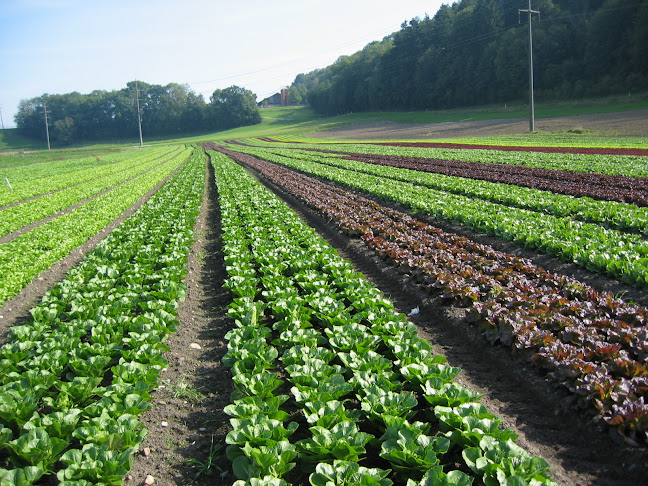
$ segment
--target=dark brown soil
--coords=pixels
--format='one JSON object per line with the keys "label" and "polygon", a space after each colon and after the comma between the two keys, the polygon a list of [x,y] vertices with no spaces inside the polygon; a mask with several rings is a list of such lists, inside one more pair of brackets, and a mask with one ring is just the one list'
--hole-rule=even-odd
{"label": "dark brown soil", "polygon": [[[482,137],[529,133],[529,120],[522,118],[502,119],[421,124],[394,122],[390,121],[362,124],[309,134],[310,137],[369,140],[374,139],[393,140],[431,139],[465,137]],[[610,136],[648,137],[648,110],[634,110],[630,111],[546,118],[535,118],[535,131],[540,132],[571,132],[575,134],[592,132],[592,134]]]}
{"label": "dark brown soil", "polygon": [[186,300],[179,307],[180,324],[177,333],[171,334],[167,342],[171,349],[165,356],[169,363],[168,368],[160,374],[162,387],[152,394],[154,406],[140,418],[149,432],[134,460],[133,468],[125,484],[142,485],[149,475],[153,477],[156,485],[194,484],[199,485],[230,485],[235,479],[230,470],[230,464],[224,455],[224,438],[230,429],[228,419],[222,409],[230,403],[232,385],[230,372],[219,362],[228,349],[224,337],[232,326],[225,311],[230,299],[229,293],[221,286],[226,276],[220,246],[220,215],[213,172],[209,166],[202,209],[195,230],[196,240],[189,257]]}

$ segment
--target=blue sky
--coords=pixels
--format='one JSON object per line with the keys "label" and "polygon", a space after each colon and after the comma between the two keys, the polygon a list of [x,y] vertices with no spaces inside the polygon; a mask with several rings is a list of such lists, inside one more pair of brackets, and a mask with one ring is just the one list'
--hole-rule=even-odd
{"label": "blue sky", "polygon": [[452,1],[386,0],[230,0],[155,0],[3,0],[0,10],[0,107],[5,128],[14,127],[13,118],[20,100],[33,98],[43,94],[88,93],[95,89],[112,90],[124,88],[127,82],[136,79],[153,84],[165,85],[172,82],[188,85],[207,100],[215,89],[236,85],[252,90],[260,100],[290,84],[297,75],[330,65],[341,55],[349,55],[399,29],[401,22],[428,14],[432,17],[442,4]]}

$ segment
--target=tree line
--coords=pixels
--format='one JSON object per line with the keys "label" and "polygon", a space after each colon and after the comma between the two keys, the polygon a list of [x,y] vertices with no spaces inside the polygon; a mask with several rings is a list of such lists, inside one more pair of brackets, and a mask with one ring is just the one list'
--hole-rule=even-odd
{"label": "tree line", "polygon": [[[402,24],[400,30],[350,56],[343,56],[330,66],[297,76],[290,89],[292,102],[307,102],[317,113],[332,115],[357,111],[420,109],[439,109],[524,100],[528,97],[528,15],[519,9],[528,9],[528,0],[461,0],[449,5],[444,4],[433,17],[416,18]],[[569,99],[641,91],[648,89],[648,0],[532,0],[532,9],[541,12],[533,18],[534,85],[536,100]]]}
{"label": "tree line", "polygon": [[179,135],[238,127],[260,123],[261,119],[254,92],[237,86],[215,90],[207,104],[202,95],[194,93],[187,85],[172,83],[165,86],[150,84],[140,81],[131,81],[124,89],[110,91],[96,90],[88,94],[72,93],[51,95],[47,94],[27,100],[21,100],[14,118],[19,132],[30,137],[45,137],[45,107],[47,111],[50,139],[63,145],[82,140],[133,138],[138,137],[138,120],[137,105],[139,101],[143,137]]}

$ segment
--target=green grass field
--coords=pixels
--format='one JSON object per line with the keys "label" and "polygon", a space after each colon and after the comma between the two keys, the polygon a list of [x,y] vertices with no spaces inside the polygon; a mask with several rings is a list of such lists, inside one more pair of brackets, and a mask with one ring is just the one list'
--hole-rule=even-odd
{"label": "green grass field", "polygon": [[[456,109],[449,110],[353,113],[329,117],[317,115],[308,107],[270,107],[261,109],[262,123],[252,126],[244,127],[213,133],[202,133],[186,137],[169,139],[147,138],[144,130],[144,144],[170,143],[187,143],[261,137],[288,138],[292,139],[307,138],[309,133],[348,126],[387,121],[410,123],[431,123],[501,119],[528,118],[528,107],[522,104],[508,104]],[[568,116],[644,109],[648,109],[648,94],[621,96],[582,101],[536,103],[536,118]],[[575,140],[582,145],[606,143],[599,135],[593,140],[589,133],[537,133],[513,136],[514,143],[531,144],[538,142],[538,135],[542,136],[542,144],[573,144]],[[0,154],[15,153],[23,151],[47,151],[46,141],[27,138],[17,134],[15,129],[0,130]],[[117,150],[140,144],[135,133],[132,140],[95,142],[60,148],[53,146],[51,151],[58,150],[63,158],[71,149],[85,150],[90,153]],[[471,139],[470,143],[501,143],[512,144],[510,136],[477,140]],[[648,144],[648,139],[634,139],[633,144],[643,146]]]}
{"label": "green grass field", "polygon": [[15,129],[4,129],[0,131],[0,152],[8,151],[33,150],[38,150],[47,149],[46,141],[39,141],[19,135]]}

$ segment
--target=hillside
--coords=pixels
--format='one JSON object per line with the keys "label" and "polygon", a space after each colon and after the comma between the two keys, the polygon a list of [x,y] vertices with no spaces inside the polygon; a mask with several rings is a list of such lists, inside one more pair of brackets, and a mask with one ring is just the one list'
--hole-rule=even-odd
{"label": "hillside", "polygon": [[[519,118],[499,118],[497,119],[466,121],[451,121],[431,123],[410,123],[385,120],[364,124],[360,123],[318,132],[311,135],[316,138],[332,138],[366,140],[377,139],[431,139],[465,137],[487,137],[529,134],[529,119]],[[575,115],[555,117],[537,118],[535,126],[537,132],[570,134],[575,135],[583,134],[634,137],[648,137],[648,110],[634,110],[607,113]]]}

